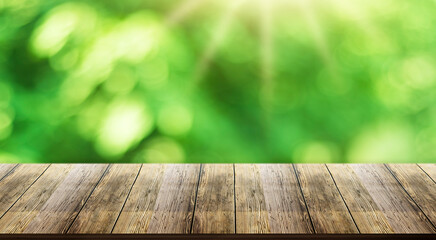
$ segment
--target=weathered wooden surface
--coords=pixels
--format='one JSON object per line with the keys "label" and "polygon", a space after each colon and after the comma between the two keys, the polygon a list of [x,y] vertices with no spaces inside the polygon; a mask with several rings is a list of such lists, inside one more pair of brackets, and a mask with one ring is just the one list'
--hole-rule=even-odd
{"label": "weathered wooden surface", "polygon": [[1,164],[0,167],[0,180],[2,179],[16,167],[17,167],[17,164]]}
{"label": "weathered wooden surface", "polygon": [[74,164],[30,165],[0,164],[0,233],[145,233],[176,234],[219,233],[228,234],[255,233],[298,233],[307,234],[338,233],[342,234],[377,233],[436,233],[436,164],[349,164],[203,164]]}
{"label": "weathered wooden surface", "polygon": [[191,228],[193,211],[194,210],[195,194],[197,188],[200,166],[192,164],[176,165],[144,165],[143,170],[139,176],[137,181],[114,229],[113,233],[189,233]]}
{"label": "weathered wooden surface", "polygon": [[307,211],[292,165],[261,164],[257,165],[235,165],[236,179],[236,207],[237,233],[312,233],[313,231]]}
{"label": "weathered wooden surface", "polygon": [[436,164],[419,164],[419,167],[431,178],[432,178],[433,181],[436,182]]}
{"label": "weathered wooden surface", "polygon": [[[64,180],[74,167],[74,165],[65,164],[53,165],[48,168],[30,188],[26,191],[0,220],[0,233],[22,233],[26,228],[35,218],[58,187]],[[9,184],[15,184],[20,185],[21,180],[18,175],[15,182]],[[34,165],[24,165],[22,166],[34,168]],[[36,175],[41,174],[35,169],[37,171]],[[32,180],[35,175],[32,174]],[[42,168],[46,168],[43,165]]]}
{"label": "weathered wooden surface", "polygon": [[205,164],[202,168],[198,190],[192,230],[192,233],[235,233],[235,216],[234,193],[234,176],[233,165],[229,164],[218,165],[212,164]]}
{"label": "weathered wooden surface", "polygon": [[[4,176],[0,182],[0,217],[4,215],[6,212],[21,196],[41,175],[45,171],[49,165],[41,164],[43,165],[21,165],[13,169],[9,164],[8,169],[13,171],[7,171]],[[0,230],[1,232],[1,225]],[[1,217],[0,220],[1,223]]]}
{"label": "weathered wooden surface", "polygon": [[23,231],[25,233],[65,233],[74,220],[90,194],[95,187],[106,169],[107,169],[108,165],[99,164],[91,165],[80,164],[74,165],[73,169],[68,173],[39,211],[35,217]]}
{"label": "weathered wooden surface", "polygon": [[328,168],[332,175],[338,188],[342,195],[344,200],[346,203],[361,233],[392,233],[394,232],[387,219],[377,205],[369,192],[363,185],[358,177],[354,172],[350,165],[336,164],[327,164]]}
{"label": "weathered wooden surface", "polygon": [[151,221],[148,228],[148,233],[190,233],[190,229],[192,224],[193,213],[195,201],[195,195],[198,184],[200,165],[188,164],[183,165],[169,165],[167,170],[164,175],[163,182],[156,200],[157,203],[154,209]]}
{"label": "weathered wooden surface", "polygon": [[396,233],[434,233],[435,229],[415,203],[385,166],[380,164],[358,164],[356,165],[352,165],[352,168],[372,197],[379,208],[386,216],[391,226]]}
{"label": "weathered wooden surface", "polygon": [[166,168],[169,168],[165,165],[153,164],[144,164],[128,199],[114,228],[113,233],[147,233],[148,227],[152,217],[156,204],[157,197],[163,182],[163,178]]}
{"label": "weathered wooden surface", "polygon": [[418,205],[420,209],[432,223],[436,223],[436,183],[431,180],[416,164],[409,164],[395,165],[391,164],[387,165],[402,186],[412,198],[417,205]]}
{"label": "weathered wooden surface", "polygon": [[115,165],[111,165],[100,183],[96,188],[79,214],[68,231],[68,233],[110,233],[112,230],[126,200],[135,180],[138,175],[141,165],[137,164],[119,164]]}
{"label": "weathered wooden surface", "polygon": [[315,164],[312,165],[298,164],[295,167],[301,186],[302,191],[306,201],[309,213],[311,217],[316,233],[358,233],[358,230],[346,205],[342,199],[338,190],[325,165]]}

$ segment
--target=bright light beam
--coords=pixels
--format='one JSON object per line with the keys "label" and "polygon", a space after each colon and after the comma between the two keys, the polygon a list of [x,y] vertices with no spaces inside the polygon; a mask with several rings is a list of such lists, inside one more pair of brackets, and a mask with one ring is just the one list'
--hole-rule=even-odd
{"label": "bright light beam", "polygon": [[211,38],[210,42],[205,49],[197,64],[196,70],[194,74],[194,86],[198,84],[203,79],[204,75],[208,69],[211,59],[215,56],[216,52],[220,46],[220,45],[224,38],[234,17],[236,11],[241,4],[247,0],[235,0],[232,4],[229,3],[228,10],[224,13],[220,19],[216,28]]}
{"label": "bright light beam", "polygon": [[260,21],[259,25],[260,29],[260,37],[261,45],[260,49],[261,63],[261,85],[260,100],[261,104],[266,111],[269,112],[271,103],[273,96],[274,85],[273,80],[273,63],[274,55],[273,53],[274,49],[273,45],[272,12],[272,6],[270,0],[259,0],[260,16]]}
{"label": "bright light beam", "polygon": [[333,1],[336,6],[337,4],[337,9],[345,9],[349,16],[354,18],[361,29],[365,31],[365,33],[375,39],[379,38],[384,35],[382,33],[378,28],[377,25],[373,24],[373,22],[368,17],[368,16],[363,15],[361,10],[356,7],[353,3],[354,2],[350,2],[347,0],[337,0]]}
{"label": "bright light beam", "polygon": [[180,22],[188,16],[192,12],[197,9],[200,5],[208,1],[206,0],[187,0],[185,1],[184,1],[171,12],[167,17],[165,21],[168,26],[172,26],[175,24]]}
{"label": "bright light beam", "polygon": [[306,22],[313,37],[317,48],[321,57],[326,65],[329,72],[333,79],[339,79],[339,77],[336,68],[336,64],[332,56],[327,42],[321,29],[318,21],[312,10],[311,1],[309,0],[299,0],[299,5],[304,17]]}

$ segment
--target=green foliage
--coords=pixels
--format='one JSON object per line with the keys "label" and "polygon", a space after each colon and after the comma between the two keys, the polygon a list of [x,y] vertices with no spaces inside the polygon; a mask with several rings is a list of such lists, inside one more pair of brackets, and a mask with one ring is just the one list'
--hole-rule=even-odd
{"label": "green foliage", "polygon": [[0,0],[0,162],[295,162],[435,162],[436,149],[436,0],[411,1],[401,0],[232,0],[97,0],[93,1],[77,0]]}

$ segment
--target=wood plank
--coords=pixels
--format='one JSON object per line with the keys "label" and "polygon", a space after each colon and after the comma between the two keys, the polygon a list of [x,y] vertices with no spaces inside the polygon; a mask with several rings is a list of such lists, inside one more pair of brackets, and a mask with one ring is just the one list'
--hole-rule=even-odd
{"label": "wood plank", "polygon": [[271,233],[313,233],[314,231],[305,204],[293,167],[289,164],[260,164],[258,166],[265,196],[265,200],[269,218],[269,222],[271,229]]}
{"label": "wood plank", "polygon": [[403,187],[425,214],[434,225],[436,224],[436,184],[430,177],[415,164],[389,164],[388,166],[389,168]]}
{"label": "wood plank", "polygon": [[205,164],[202,168],[198,190],[195,210],[192,231],[194,233],[223,233],[221,234],[235,233],[235,221],[234,188],[234,173],[232,164]]}
{"label": "wood plank", "polygon": [[256,165],[252,164],[235,164],[235,185],[236,207],[236,233],[270,233],[271,231],[268,219],[268,212],[265,201],[262,182],[261,183],[260,172]]}
{"label": "wood plank", "polygon": [[436,182],[436,164],[419,164],[419,166],[422,170],[426,172],[427,175],[431,177],[434,182]]}
{"label": "wood plank", "polygon": [[159,192],[150,222],[147,232],[150,233],[189,233],[191,228],[193,213],[195,198],[195,194],[197,189],[199,176],[200,166],[199,164],[176,164],[174,165],[168,165],[164,175],[163,183]]}
{"label": "wood plank", "polygon": [[397,233],[434,233],[433,227],[431,224],[421,211],[403,189],[394,177],[383,164],[353,164],[351,167],[359,178],[372,197],[379,208],[385,215],[393,230]]}
{"label": "wood plank", "polygon": [[154,210],[155,209],[157,197],[162,186],[165,170],[167,166],[163,164],[144,164],[123,210],[114,228],[113,233],[136,233],[134,234],[142,233],[146,233]]}
{"label": "wood plank", "polygon": [[168,164],[164,165],[144,165],[148,171],[144,171],[139,175],[138,179],[114,229],[112,233],[189,233],[191,227],[194,204],[199,175],[200,165],[196,164]]}
{"label": "wood plank", "polygon": [[346,203],[361,233],[393,233],[393,230],[385,216],[379,208],[367,190],[363,185],[358,177],[350,166],[346,164],[328,164],[327,166],[332,175],[334,180]]}
{"label": "wood plank", "polygon": [[17,167],[0,181],[0,218],[20,197],[38,178],[45,171],[49,165],[47,164],[34,164],[30,165],[28,164],[24,164]]}
{"label": "wood plank", "polygon": [[0,181],[10,172],[11,172],[12,169],[18,165],[19,164],[0,164]]}
{"label": "wood plank", "polygon": [[[64,180],[66,176],[74,167],[72,164],[52,164],[41,176],[26,192],[0,220],[0,233],[21,233],[36,216],[58,186]],[[31,168],[35,165],[24,165]],[[21,183],[21,179],[17,179],[19,185]]]}
{"label": "wood plank", "polygon": [[53,192],[42,207],[39,210],[37,214],[24,230],[23,233],[65,233],[82,207],[102,176],[108,165],[106,164],[75,164],[71,170]]}
{"label": "wood plank", "polygon": [[317,164],[296,164],[295,167],[307,205],[316,233],[358,233],[358,230],[346,206],[325,165]]}
{"label": "wood plank", "polygon": [[236,189],[236,207],[237,233],[313,233],[313,229],[310,220],[292,165],[286,164],[258,164],[254,165],[238,164],[235,165]]}
{"label": "wood plank", "polygon": [[87,202],[68,231],[68,233],[110,233],[119,215],[137,176],[141,168],[141,164],[115,164],[109,166],[109,168],[89,198]]}

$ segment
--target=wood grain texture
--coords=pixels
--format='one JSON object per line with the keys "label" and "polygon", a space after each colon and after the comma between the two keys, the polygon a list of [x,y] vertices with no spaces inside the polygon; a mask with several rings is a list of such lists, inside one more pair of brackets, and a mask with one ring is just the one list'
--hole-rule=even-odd
{"label": "wood grain texture", "polygon": [[17,167],[0,181],[0,218],[19,198],[31,185],[46,170],[49,165],[45,164],[31,165],[25,164],[27,165],[20,165]]}
{"label": "wood grain texture", "polygon": [[71,170],[47,200],[33,220],[28,225],[24,230],[23,233],[64,233],[66,232],[76,216],[104,173],[108,166],[107,164],[75,164]]}
{"label": "wood grain texture", "polygon": [[200,166],[199,164],[176,164],[172,165],[167,165],[167,167],[163,177],[163,182],[156,200],[156,203],[147,232],[150,233],[189,233],[192,222],[193,213],[195,198],[195,194],[197,189],[199,176]]}
{"label": "wood grain texture", "polygon": [[358,233],[358,230],[338,190],[325,165],[317,164],[299,164],[294,165],[298,175],[302,189],[316,233]]}
{"label": "wood grain texture", "polygon": [[192,230],[192,233],[223,233],[221,234],[235,233],[235,216],[234,193],[234,183],[233,164],[205,164],[202,168],[198,190]]}
{"label": "wood grain texture", "polygon": [[15,167],[18,165],[16,164],[0,164],[0,181]]}
{"label": "wood grain texture", "polygon": [[98,185],[93,192],[68,231],[68,233],[111,233],[114,225],[118,217],[127,198],[131,188],[141,168],[141,164],[116,164],[110,166]]}
{"label": "wood grain texture", "polygon": [[415,164],[389,164],[388,166],[389,168],[403,187],[429,219],[435,226],[436,223],[436,183],[428,176]]}
{"label": "wood grain texture", "polygon": [[[0,233],[22,233],[25,228],[29,225],[45,204],[57,187],[74,167],[73,165],[67,164],[52,164],[39,178],[0,220]],[[41,170],[36,169],[28,171],[32,171],[31,178],[33,179]],[[36,165],[22,165],[32,168],[36,168]],[[17,178],[18,186],[22,180],[18,179]],[[41,168],[45,169],[43,165]],[[36,170],[36,173],[32,172]]]}
{"label": "wood grain texture", "polygon": [[334,180],[346,203],[361,233],[393,233],[393,230],[382,211],[380,210],[367,190],[363,185],[358,177],[350,166],[346,164],[328,164],[327,166],[332,175]]}
{"label": "wood grain texture", "polygon": [[286,164],[267,164],[245,165],[235,165],[236,179],[236,215],[237,225],[236,229],[237,233],[313,233],[313,229],[310,220],[292,165]]}
{"label": "wood grain texture", "polygon": [[314,232],[297,179],[292,165],[286,164],[260,164],[258,167],[260,171],[260,175],[264,193],[266,206],[268,213],[269,224],[271,229],[271,233],[312,233]]}
{"label": "wood grain texture", "polygon": [[436,182],[436,164],[419,164],[420,168],[424,171],[425,171],[427,175],[431,177],[434,182]]}
{"label": "wood grain texture", "polygon": [[270,233],[271,231],[268,219],[268,212],[265,201],[262,182],[261,181],[259,169],[253,164],[237,164],[235,167],[235,185],[236,207],[236,233]]}
{"label": "wood grain texture", "polygon": [[436,233],[434,222],[436,217],[436,183],[434,179],[436,164],[322,164],[235,164],[208,164],[204,165],[194,164],[38,164],[0,165],[0,233],[125,233],[152,233],[175,234],[202,233],[324,233],[328,234],[343,233],[393,233]]}
{"label": "wood grain texture", "polygon": [[394,177],[384,165],[380,164],[356,164],[350,166],[354,171],[370,194],[372,198],[379,208],[385,215],[390,225],[396,233],[435,233],[432,225],[404,190]]}
{"label": "wood grain texture", "polygon": [[146,233],[153,213],[156,206],[156,200],[162,185],[165,171],[167,166],[163,164],[144,164],[123,210],[114,228],[113,233]]}

